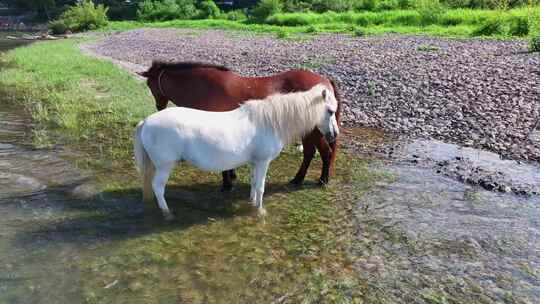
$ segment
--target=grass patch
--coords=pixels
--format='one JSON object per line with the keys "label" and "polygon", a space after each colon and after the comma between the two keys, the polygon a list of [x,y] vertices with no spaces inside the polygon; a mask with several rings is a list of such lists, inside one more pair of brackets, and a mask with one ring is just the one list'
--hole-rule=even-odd
{"label": "grass patch", "polygon": [[[6,94],[13,94],[18,96],[17,100],[27,107],[40,128],[46,127],[50,131],[54,131],[70,142],[80,143],[89,150],[97,151],[111,157],[115,160],[130,159],[131,151],[124,146],[131,141],[132,129],[140,119],[153,111],[153,102],[145,84],[138,82],[128,73],[118,69],[111,63],[98,60],[82,54],[77,47],[80,41],[67,40],[49,43],[38,43],[8,52],[2,59],[11,65],[0,72],[0,83],[6,88]],[[47,54],[46,60],[39,54]]]}
{"label": "grass patch", "polygon": [[432,52],[439,51],[440,49],[439,47],[434,45],[428,44],[423,44],[417,47],[418,52],[419,51],[428,52]]}
{"label": "grass patch", "polygon": [[314,58],[310,60],[305,61],[302,63],[297,65],[298,68],[312,70],[316,70],[326,65],[333,64],[336,62],[336,58],[325,57],[322,57],[318,58]]}
{"label": "grass patch", "polygon": [[[40,130],[84,149],[89,155],[87,159],[78,159],[78,165],[107,169],[99,178],[106,186],[93,202],[84,202],[87,212],[84,217],[35,225],[39,229],[55,231],[68,235],[73,231],[89,240],[96,239],[92,246],[76,245],[80,259],[50,263],[62,268],[51,270],[47,280],[52,281],[66,277],[65,268],[80,275],[77,293],[89,303],[144,303],[149,299],[156,302],[223,303],[269,303],[278,299],[291,303],[337,302],[342,303],[356,302],[362,298],[365,282],[359,281],[352,268],[354,260],[346,253],[354,233],[351,217],[357,201],[363,193],[384,176],[368,168],[370,162],[343,154],[339,156],[334,182],[326,188],[316,187],[314,183],[320,169],[320,160],[315,158],[304,188],[290,188],[287,182],[299,167],[301,155],[293,149],[286,150],[270,166],[265,202],[269,215],[264,223],[249,215],[247,168],[240,168],[238,172],[237,191],[225,197],[219,191],[220,175],[205,173],[181,163],[169,182],[168,195],[170,206],[177,214],[177,221],[167,224],[160,218],[145,222],[130,218],[120,211],[129,199],[141,195],[137,175],[133,168],[131,137],[135,124],[154,110],[153,101],[144,83],[137,82],[132,76],[109,63],[83,55],[78,48],[79,39],[35,44],[10,51],[2,60],[7,63],[0,73],[0,84],[21,103],[29,109]],[[136,234],[113,232],[106,227],[123,225],[127,223],[139,227]],[[116,197],[117,208],[98,212],[102,197]],[[48,297],[64,297],[59,288]],[[92,229],[78,229],[77,222]],[[111,234],[111,238],[103,240],[102,236]]]}
{"label": "grass patch", "polygon": [[[529,15],[534,14],[540,14],[540,7],[521,8],[504,11],[464,9],[451,9],[438,11],[426,17],[426,12],[411,10],[396,10],[376,12],[348,12],[338,13],[334,12],[316,13],[282,13],[271,16],[259,24],[248,20],[238,21],[210,19],[206,20],[176,20],[150,23],[131,21],[121,21],[111,22],[105,30],[126,30],[144,27],[167,27],[207,29],[214,28],[263,33],[272,33],[285,38],[294,34],[303,33],[345,33],[360,36],[375,34],[395,33],[404,34],[419,34],[448,37],[460,37],[485,36],[501,38],[524,37],[530,32],[531,22]],[[493,20],[497,21],[497,29],[493,30]]]}

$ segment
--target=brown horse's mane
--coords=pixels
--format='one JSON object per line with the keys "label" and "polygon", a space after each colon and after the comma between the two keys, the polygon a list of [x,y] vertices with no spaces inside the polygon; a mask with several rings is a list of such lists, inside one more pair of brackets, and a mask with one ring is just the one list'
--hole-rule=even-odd
{"label": "brown horse's mane", "polygon": [[157,61],[153,61],[151,67],[146,71],[138,74],[146,78],[152,77],[156,77],[159,71],[164,69],[177,71],[180,70],[186,70],[198,68],[211,68],[216,69],[222,71],[231,71],[230,69],[224,66],[206,63],[198,62],[192,62],[188,61],[184,62],[171,62]]}

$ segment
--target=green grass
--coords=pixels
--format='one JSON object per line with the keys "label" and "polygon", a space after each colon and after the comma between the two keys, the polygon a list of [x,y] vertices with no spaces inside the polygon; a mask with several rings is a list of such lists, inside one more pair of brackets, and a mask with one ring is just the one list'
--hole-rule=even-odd
{"label": "green grass", "polygon": [[[112,64],[82,54],[78,46],[81,40],[64,40],[38,43],[11,51],[1,59],[0,84],[4,98],[25,106],[29,110],[37,124],[39,144],[48,136],[50,144],[62,141],[84,150],[89,157],[77,160],[77,165],[98,170],[102,189],[93,201],[85,201],[86,211],[69,215],[76,217],[67,222],[90,221],[92,229],[80,229],[89,238],[112,222],[140,226],[148,225],[148,232],[137,236],[125,235],[98,242],[90,250],[82,245],[73,247],[82,258],[60,262],[48,261],[60,268],[52,270],[47,280],[61,280],[68,275],[65,270],[82,276],[77,286],[87,303],[144,303],[148,299],[157,302],[176,302],[171,299],[183,299],[191,303],[269,303],[284,296],[289,303],[350,303],[368,293],[367,284],[358,280],[352,269],[353,260],[348,254],[349,243],[354,239],[351,213],[360,196],[378,180],[387,177],[370,169],[368,161],[341,154],[338,159],[334,182],[324,189],[314,185],[320,170],[320,159],[314,160],[304,188],[292,188],[287,184],[300,164],[301,154],[293,149],[288,149],[272,163],[269,171],[265,204],[269,214],[265,222],[257,220],[248,204],[248,173],[245,167],[238,169],[237,191],[225,196],[219,192],[220,175],[205,173],[182,163],[169,182],[169,205],[178,217],[174,223],[165,223],[160,216],[146,223],[117,212],[99,209],[100,199],[114,197],[119,207],[140,196],[138,178],[132,163],[132,131],[137,122],[155,110],[147,86]],[[62,225],[62,221],[40,224],[35,227],[51,226]],[[51,296],[63,297],[62,289],[51,291]],[[55,257],[53,245],[44,249]],[[103,287],[115,281],[120,283],[109,289]]]}
{"label": "green grass", "polygon": [[[399,33],[404,34],[423,34],[437,36],[456,37],[486,36],[499,38],[524,37],[529,32],[524,29],[529,29],[532,15],[540,15],[540,7],[530,8],[526,7],[506,11],[486,10],[460,9],[442,10],[431,23],[426,24],[421,12],[414,10],[397,10],[377,12],[351,12],[337,13],[333,12],[319,13],[284,13],[271,16],[262,23],[252,23],[248,21],[208,20],[178,20],[146,23],[142,22],[111,22],[107,30],[124,30],[142,27],[170,27],[193,28],[217,28],[270,33],[275,33],[285,38],[292,34],[326,32],[354,34],[359,26],[365,34]],[[477,29],[496,19],[502,24],[502,30],[487,34]]]}
{"label": "green grass", "polygon": [[[10,68],[1,69],[0,82],[6,95],[13,95],[29,109],[39,126],[47,126],[49,130],[59,131],[65,139],[82,143],[89,148],[99,148],[100,152],[106,150],[117,159],[125,157],[128,151],[116,148],[131,139],[131,129],[140,119],[153,111],[153,102],[145,84],[138,82],[128,73],[118,69],[111,63],[98,60],[81,54],[78,48],[78,41],[71,40],[52,43],[38,43],[9,52],[2,60],[9,63]],[[119,155],[111,151],[123,151]],[[46,59],[40,54],[47,54]]]}
{"label": "green grass", "polygon": [[418,52],[419,51],[428,52],[433,52],[438,51],[441,49],[437,46],[428,44],[423,44],[417,47]]}

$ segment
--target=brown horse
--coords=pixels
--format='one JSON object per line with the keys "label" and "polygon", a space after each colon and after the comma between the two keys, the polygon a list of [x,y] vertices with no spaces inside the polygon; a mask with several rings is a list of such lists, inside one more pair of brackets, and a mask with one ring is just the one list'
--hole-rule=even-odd
{"label": "brown horse", "polygon": [[[158,110],[166,109],[169,100],[178,106],[198,109],[208,111],[229,111],[238,107],[240,103],[253,99],[263,99],[273,94],[306,91],[318,84],[323,84],[332,89],[338,101],[338,108],[336,115],[339,124],[340,110],[340,97],[332,80],[306,70],[292,70],[266,77],[243,77],[222,66],[192,62],[167,63],[154,61],[148,70],[138,74],[147,78],[147,83],[156,101],[156,106]],[[301,166],[291,183],[300,185],[303,181],[317,148],[321,156],[323,164],[319,181],[321,185],[328,183],[329,177],[336,155],[337,141],[328,143],[316,128],[302,139],[304,159]],[[228,191],[232,189],[232,179],[237,178],[233,170],[222,172],[223,180],[223,190]]]}

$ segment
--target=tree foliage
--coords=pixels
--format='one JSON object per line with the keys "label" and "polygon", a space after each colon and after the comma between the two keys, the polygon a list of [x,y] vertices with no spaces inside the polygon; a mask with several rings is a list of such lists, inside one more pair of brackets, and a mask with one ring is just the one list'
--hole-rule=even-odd
{"label": "tree foliage", "polygon": [[59,18],[51,23],[50,26],[53,31],[57,33],[61,31],[61,29],[73,31],[73,32],[78,31],[94,30],[106,26],[108,22],[107,14],[107,9],[104,5],[100,4],[96,6],[91,0],[83,0],[72,6],[67,10],[61,14]]}
{"label": "tree foliage", "polygon": [[214,1],[208,0],[204,0],[200,2],[198,6],[200,11],[199,16],[199,17],[205,19],[203,18],[211,19],[219,17],[221,15],[221,11]]}
{"label": "tree foliage", "polygon": [[282,12],[283,8],[283,4],[282,0],[263,0],[253,9],[252,14],[255,19],[262,20],[274,14],[276,14]]}
{"label": "tree foliage", "polygon": [[[510,8],[527,5],[540,5],[540,0],[419,0],[289,0],[234,0],[234,6],[219,8],[213,0],[129,0],[94,0],[94,4],[101,4],[110,8],[108,16],[117,19],[128,19],[137,16],[143,20],[159,20],[201,18],[214,18],[222,14],[221,9],[240,9],[259,19],[277,12],[323,12],[330,11],[341,12],[353,10],[358,11],[375,11],[399,9],[417,9],[421,2],[423,7],[466,8],[499,9],[503,7]],[[49,18],[53,18],[59,15],[68,8],[76,4],[78,0],[3,0],[2,2],[10,6],[33,10]],[[433,13],[433,10],[429,12],[427,10],[423,13]]]}
{"label": "tree foliage", "polygon": [[138,5],[137,15],[138,19],[148,21],[160,21],[178,19],[191,19],[196,17],[199,15],[199,11],[195,5],[195,1],[191,0],[145,0]]}

